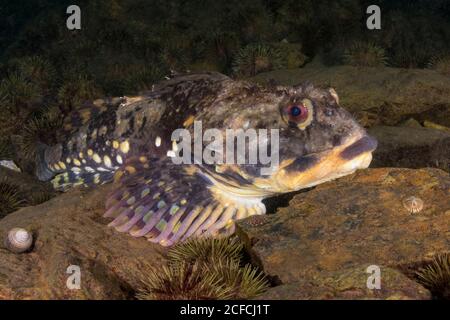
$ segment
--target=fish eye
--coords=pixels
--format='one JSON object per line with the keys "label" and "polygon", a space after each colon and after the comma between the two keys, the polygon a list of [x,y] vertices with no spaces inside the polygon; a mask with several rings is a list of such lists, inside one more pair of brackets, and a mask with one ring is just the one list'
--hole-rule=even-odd
{"label": "fish eye", "polygon": [[288,124],[292,127],[297,127],[302,130],[303,130],[311,123],[312,119],[313,111],[313,107],[312,102],[308,99],[304,99],[300,103],[296,103],[288,105],[283,111],[283,117]]}

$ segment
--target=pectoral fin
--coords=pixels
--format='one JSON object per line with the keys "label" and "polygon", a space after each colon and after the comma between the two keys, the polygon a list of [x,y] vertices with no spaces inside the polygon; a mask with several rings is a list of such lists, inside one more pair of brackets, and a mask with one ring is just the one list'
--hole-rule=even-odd
{"label": "pectoral fin", "polygon": [[120,232],[127,232],[136,237],[146,237],[149,241],[168,246],[191,237],[228,235],[234,232],[234,221],[255,214],[265,214],[265,206],[259,201],[240,201],[224,200],[223,196],[218,197],[215,193],[217,188],[207,176],[203,174],[201,167],[193,165],[176,165],[169,159],[160,160],[141,157],[129,159],[125,164],[116,174],[116,188],[108,199],[106,206],[107,210],[104,216],[115,218],[110,224]]}

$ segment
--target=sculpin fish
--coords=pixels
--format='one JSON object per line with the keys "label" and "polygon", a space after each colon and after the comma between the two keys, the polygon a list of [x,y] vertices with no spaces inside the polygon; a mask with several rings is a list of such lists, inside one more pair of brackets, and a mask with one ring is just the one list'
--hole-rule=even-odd
{"label": "sculpin fish", "polygon": [[[310,84],[291,86],[260,85],[234,80],[217,72],[183,75],[155,84],[152,90],[138,96],[97,100],[75,111],[65,122],[61,143],[51,146],[40,145],[37,163],[37,176],[42,180],[51,180],[56,189],[63,190],[79,185],[93,186],[111,182],[115,184],[114,190],[107,199],[105,216],[113,218],[110,225],[135,237],[142,237],[165,246],[194,237],[214,236],[234,233],[235,221],[253,215],[263,215],[266,210],[262,200],[269,197],[306,188],[350,174],[356,170],[368,167],[377,144],[340,104],[336,91],[331,88],[317,88]],[[262,163],[250,164],[223,163],[207,164],[198,161],[176,165],[172,159],[177,151],[177,143],[171,139],[174,130],[184,128],[194,135],[194,127],[200,121],[204,129],[213,128],[224,134],[227,129],[278,129],[278,147],[276,151],[280,163],[268,174],[261,174]]]}

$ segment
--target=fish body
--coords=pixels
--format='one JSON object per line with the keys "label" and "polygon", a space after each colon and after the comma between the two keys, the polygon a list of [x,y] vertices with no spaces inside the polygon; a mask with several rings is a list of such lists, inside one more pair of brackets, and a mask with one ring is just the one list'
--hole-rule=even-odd
{"label": "fish body", "polygon": [[[97,100],[73,113],[65,123],[61,143],[53,146],[41,146],[37,163],[37,176],[43,180],[51,179],[56,189],[63,190],[79,185],[90,186],[114,182],[116,187],[106,202],[106,216],[114,218],[110,225],[122,232],[127,232],[136,237],[144,236],[150,241],[168,245],[197,236],[210,236],[233,233],[235,221],[246,217],[265,213],[264,198],[313,186],[351,173],[369,165],[376,143],[340,104],[335,90],[316,88],[309,84],[289,87],[279,86],[263,86],[235,80],[218,73],[201,73],[181,76],[156,84],[152,90],[139,96]],[[243,131],[252,129],[256,132],[276,132],[276,136],[264,138],[271,157],[277,156],[277,165],[269,168],[267,162],[225,161],[236,160],[239,146],[230,144],[232,149],[205,140],[203,133],[210,129],[226,138],[229,130]],[[184,163],[175,163],[174,157],[181,154],[179,142],[174,137],[174,132],[181,129],[193,138],[190,148],[182,150]],[[205,151],[220,160],[213,163],[201,161]],[[250,159],[251,147],[244,151],[243,159]],[[196,135],[200,124],[202,128],[200,143]],[[256,145],[249,136],[248,145]]]}

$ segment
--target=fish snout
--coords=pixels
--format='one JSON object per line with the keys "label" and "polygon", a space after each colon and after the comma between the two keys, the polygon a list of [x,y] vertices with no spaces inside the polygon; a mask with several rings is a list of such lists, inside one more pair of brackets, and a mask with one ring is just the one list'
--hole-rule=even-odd
{"label": "fish snout", "polygon": [[363,154],[373,152],[377,148],[378,142],[374,137],[367,135],[369,134],[364,134],[363,136],[342,150],[340,154],[340,157],[346,160],[351,160]]}

